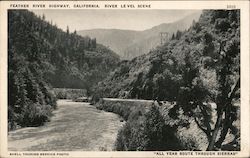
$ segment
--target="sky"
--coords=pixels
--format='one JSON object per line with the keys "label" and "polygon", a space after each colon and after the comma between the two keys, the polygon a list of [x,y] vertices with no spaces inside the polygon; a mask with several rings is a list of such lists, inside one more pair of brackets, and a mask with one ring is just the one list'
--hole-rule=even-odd
{"label": "sky", "polygon": [[75,31],[84,30],[101,28],[108,29],[113,29],[136,30],[146,30],[163,23],[170,23],[181,19],[197,11],[198,10],[106,10],[102,9],[94,10],[88,10],[90,9],[82,10],[58,10],[47,9],[43,10],[32,10],[35,14],[40,15],[44,14],[47,21],[53,21],[53,24],[56,23],[58,27],[64,30],[69,26],[69,30],[72,31],[77,30]]}

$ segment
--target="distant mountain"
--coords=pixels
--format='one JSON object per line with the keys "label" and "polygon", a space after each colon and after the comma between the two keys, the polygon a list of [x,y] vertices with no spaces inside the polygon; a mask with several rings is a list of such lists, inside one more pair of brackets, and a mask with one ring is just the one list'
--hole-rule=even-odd
{"label": "distant mountain", "polygon": [[76,33],[82,36],[90,36],[91,38],[95,38],[101,43],[106,46],[107,46],[118,54],[119,54],[121,58],[126,59],[131,59],[140,55],[148,53],[150,50],[158,45],[160,45],[161,41],[160,36],[160,32],[167,32],[168,34],[168,38],[171,38],[172,34],[177,32],[178,30],[182,31],[189,28],[195,19],[196,22],[199,18],[201,13],[202,12],[198,11],[182,19],[172,23],[164,23],[154,27],[153,28],[142,31],[125,30],[113,29],[103,29],[83,30],[79,31]]}
{"label": "distant mountain", "polygon": [[137,41],[139,37],[140,39],[143,34],[143,32],[141,31],[123,30],[115,29],[95,29],[91,30],[85,30],[79,31],[76,33],[82,36],[89,36],[92,38],[96,38],[99,42],[113,50],[115,52],[123,58],[124,56],[124,52],[127,48],[130,45],[137,42]]}

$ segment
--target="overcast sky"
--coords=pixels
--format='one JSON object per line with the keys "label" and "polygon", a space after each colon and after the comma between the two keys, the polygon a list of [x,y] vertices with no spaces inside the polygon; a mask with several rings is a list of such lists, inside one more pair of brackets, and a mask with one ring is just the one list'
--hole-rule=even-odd
{"label": "overcast sky", "polygon": [[52,20],[59,27],[65,31],[68,24],[70,31],[79,30],[83,30],[99,28],[112,29],[140,30],[144,30],[163,23],[168,23],[176,21],[185,17],[186,16],[198,11],[196,10],[106,10],[102,9],[94,10],[52,10],[46,9],[48,10],[32,10],[35,14],[40,15],[44,14],[48,21]]}

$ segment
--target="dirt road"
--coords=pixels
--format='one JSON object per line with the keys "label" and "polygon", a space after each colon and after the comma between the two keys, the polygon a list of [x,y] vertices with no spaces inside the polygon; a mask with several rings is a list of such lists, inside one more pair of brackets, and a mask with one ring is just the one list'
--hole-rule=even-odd
{"label": "dirt road", "polygon": [[10,151],[83,151],[112,150],[115,142],[116,136],[123,123],[121,123],[119,117],[115,114],[98,110],[93,106],[92,106],[87,103],[73,102],[69,100],[58,100],[58,109],[54,111],[54,115],[51,119],[51,121],[47,123],[43,126],[37,127],[32,127],[24,128],[10,132],[8,138],[8,147]]}

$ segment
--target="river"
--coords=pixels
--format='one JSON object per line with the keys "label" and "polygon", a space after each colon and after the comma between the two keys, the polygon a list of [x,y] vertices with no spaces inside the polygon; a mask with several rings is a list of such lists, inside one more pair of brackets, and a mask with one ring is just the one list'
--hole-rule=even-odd
{"label": "river", "polygon": [[96,151],[105,150],[109,151],[113,150],[113,149],[118,131],[124,123],[120,121],[119,116],[113,113],[102,111],[97,109],[93,106],[88,103],[78,102],[74,102],[70,100],[57,100],[58,108],[53,112],[53,116],[51,117],[51,121],[42,126],[38,127],[28,127],[9,132],[8,139],[8,149],[11,151]]}

